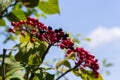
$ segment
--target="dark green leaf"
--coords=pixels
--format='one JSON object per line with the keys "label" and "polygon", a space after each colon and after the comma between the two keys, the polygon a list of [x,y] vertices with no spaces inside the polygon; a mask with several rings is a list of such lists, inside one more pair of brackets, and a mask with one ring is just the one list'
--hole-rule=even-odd
{"label": "dark green leaf", "polygon": [[4,19],[0,19],[0,27],[3,26],[7,25],[6,24]]}
{"label": "dark green leaf", "polygon": [[39,70],[41,71],[34,73],[35,75],[36,76],[32,79],[35,80],[54,80],[54,75],[44,71],[45,70]]}
{"label": "dark green leaf", "polygon": [[58,0],[51,0],[45,1],[41,0],[39,3],[38,8],[44,12],[44,13],[49,14],[59,14],[60,13],[59,9]]}
{"label": "dark green leaf", "polygon": [[26,16],[24,12],[21,10],[14,10],[8,14],[7,17],[8,20],[13,21],[26,20]]}
{"label": "dark green leaf", "polygon": [[36,7],[38,5],[39,1],[40,0],[21,0],[23,4],[27,7]]}

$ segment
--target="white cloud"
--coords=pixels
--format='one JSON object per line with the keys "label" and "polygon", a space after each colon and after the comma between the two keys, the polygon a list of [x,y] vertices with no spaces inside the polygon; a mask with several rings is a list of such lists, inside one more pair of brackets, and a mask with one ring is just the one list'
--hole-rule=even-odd
{"label": "white cloud", "polygon": [[91,33],[87,36],[91,38],[90,47],[92,47],[93,48],[106,43],[116,40],[120,39],[120,27],[119,27],[105,28],[104,26],[100,26],[98,27],[91,32]]}

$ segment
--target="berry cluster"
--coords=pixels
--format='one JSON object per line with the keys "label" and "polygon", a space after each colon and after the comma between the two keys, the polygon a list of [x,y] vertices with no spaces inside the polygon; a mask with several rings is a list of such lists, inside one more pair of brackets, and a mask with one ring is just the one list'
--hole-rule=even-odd
{"label": "berry cluster", "polygon": [[79,47],[74,47],[76,48],[71,48],[67,50],[66,57],[70,55],[72,53],[76,53],[76,57],[75,64],[77,66],[82,70],[87,67],[91,69],[95,74],[95,77],[98,77],[99,73],[98,72],[99,66],[97,61],[99,60],[95,59],[96,58],[83,48]]}
{"label": "berry cluster", "polygon": [[98,72],[99,66],[96,59],[95,59],[93,55],[92,55],[88,52],[82,48],[78,47],[75,47],[73,41],[68,37],[70,36],[61,29],[63,28],[55,29],[53,30],[51,26],[47,26],[42,23],[43,22],[38,21],[38,19],[29,17],[27,17],[27,20],[21,20],[17,22],[12,22],[11,25],[15,27],[9,29],[9,32],[15,33],[16,31],[20,31],[21,33],[21,35],[25,35],[25,33],[29,34],[30,36],[30,42],[33,43],[35,43],[33,42],[37,39],[38,40],[47,42],[50,45],[55,46],[55,45],[60,47],[61,49],[65,49],[67,50],[66,57],[68,57],[72,52],[76,53],[76,58],[75,65],[80,67],[80,69],[82,68],[89,67],[94,72],[96,77],[98,77]]}
{"label": "berry cluster", "polygon": [[95,59],[96,58],[87,51],[83,48],[81,48],[77,47],[75,50],[75,51],[77,54],[77,56],[75,64],[79,66],[80,66],[80,68],[84,69],[85,67],[89,67],[91,70],[92,68],[92,70],[95,74],[95,75],[97,78],[99,73],[98,72],[99,66],[97,62],[99,60]]}

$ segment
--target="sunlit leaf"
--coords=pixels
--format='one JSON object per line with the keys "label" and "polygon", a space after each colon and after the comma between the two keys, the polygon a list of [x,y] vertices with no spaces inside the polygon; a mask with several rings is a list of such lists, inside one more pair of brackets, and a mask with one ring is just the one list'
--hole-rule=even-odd
{"label": "sunlit leaf", "polygon": [[89,42],[92,40],[89,38],[83,38],[83,40],[85,40]]}
{"label": "sunlit leaf", "polygon": [[72,72],[75,76],[80,77],[81,76],[81,72],[79,68],[76,68],[72,70]]}
{"label": "sunlit leaf", "polygon": [[52,0],[44,1],[46,0],[41,0],[39,3],[38,8],[44,12],[44,13],[49,14],[59,14],[60,13],[59,9],[58,0]]}
{"label": "sunlit leaf", "polygon": [[56,64],[56,68],[58,68],[62,65],[67,66],[65,67],[71,68],[70,62],[66,60],[62,60],[60,61]]}
{"label": "sunlit leaf", "polygon": [[22,43],[30,41],[30,37],[26,32],[24,36],[22,35],[20,35],[20,40],[19,38],[20,43]]}
{"label": "sunlit leaf", "polygon": [[82,80],[103,80],[102,76],[101,76],[99,73],[98,78],[96,78],[94,73],[91,71],[86,70],[82,70],[81,72],[81,76]]}
{"label": "sunlit leaf", "polygon": [[0,0],[0,12],[1,12],[11,5],[11,3],[14,1],[12,0]]}
{"label": "sunlit leaf", "polygon": [[67,58],[68,59],[76,60],[74,59],[76,58],[75,53],[71,53]]}
{"label": "sunlit leaf", "polygon": [[19,50],[17,54],[15,56],[16,60],[22,62],[22,63],[26,63],[28,66],[36,68],[40,66],[39,65],[41,64],[41,58],[45,52],[47,47],[47,44],[45,42],[41,41],[37,41],[33,43],[31,43],[29,38],[30,38],[26,33],[24,36],[20,36],[20,40],[21,44],[19,46]]}
{"label": "sunlit leaf", "polygon": [[13,8],[13,10],[21,10],[22,6],[22,4],[21,3],[17,3]]}
{"label": "sunlit leaf", "polygon": [[[17,75],[15,73],[20,70],[20,71],[24,69],[20,64],[19,62],[15,61],[15,59],[13,58],[9,58],[11,57],[6,56],[5,61],[5,66],[6,76],[5,74],[6,80],[7,80],[7,77],[8,79],[11,75],[15,74],[13,75]],[[0,63],[2,61],[2,57],[0,57]],[[0,74],[1,74],[1,73],[0,72]]]}

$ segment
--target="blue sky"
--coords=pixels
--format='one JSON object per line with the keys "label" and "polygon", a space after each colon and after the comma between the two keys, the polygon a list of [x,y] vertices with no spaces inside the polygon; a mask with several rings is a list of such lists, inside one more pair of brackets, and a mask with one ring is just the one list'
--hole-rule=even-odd
{"label": "blue sky", "polygon": [[[48,18],[46,20],[42,19],[40,20],[42,21],[49,25],[51,25],[55,27],[55,28],[59,27],[63,27],[65,31],[71,32],[74,35],[78,34],[76,33],[81,33],[82,35],[82,37],[89,37],[91,38],[91,42],[88,43],[88,42],[83,41],[81,45],[87,49],[99,59],[99,63],[101,63],[104,58],[107,59],[108,62],[112,62],[114,65],[113,67],[109,68],[111,75],[109,76],[103,75],[104,80],[117,80],[119,79],[120,63],[119,65],[120,59],[120,20],[120,0],[73,0],[63,0],[65,1],[59,0],[61,13],[60,15],[48,16]],[[73,80],[73,78],[70,79]],[[76,80],[75,78],[74,80]],[[79,80],[78,78],[77,80]]]}
{"label": "blue sky", "polygon": [[[81,33],[82,35],[82,37],[89,37],[91,38],[91,42],[87,42],[83,41],[81,45],[82,46],[84,47],[97,57],[99,61],[99,64],[105,58],[109,61],[107,62],[111,62],[115,65],[113,67],[109,68],[111,75],[109,76],[103,75],[104,80],[117,80],[119,79],[120,63],[119,65],[120,59],[120,4],[120,0],[63,0],[59,0],[60,8],[61,13],[58,15],[47,16],[47,19],[40,18],[40,20],[48,25],[50,25],[54,27],[55,28],[62,27],[65,31],[70,32],[74,35],[78,34],[76,33]],[[55,56],[59,57],[58,54],[62,57],[61,51],[56,52],[53,48],[52,50],[50,50],[51,53],[47,55],[49,57],[52,53]],[[79,80],[81,79],[76,78],[73,76],[70,75],[70,80]],[[12,46],[7,44],[8,45],[3,45],[1,49],[0,47],[0,52],[3,52],[1,51],[3,47],[5,48],[6,46],[10,48]],[[0,45],[2,45],[1,43],[0,41]],[[4,40],[2,39],[0,39],[0,40]],[[8,43],[11,44],[13,43]],[[52,58],[51,56],[50,58]],[[72,78],[74,77],[74,79]]]}

